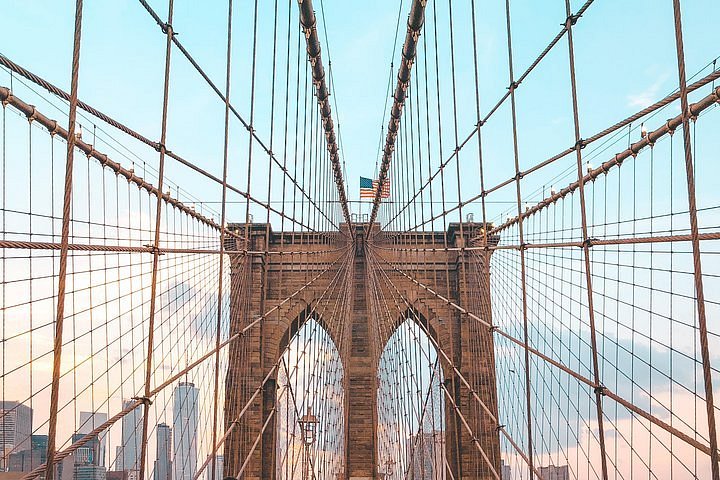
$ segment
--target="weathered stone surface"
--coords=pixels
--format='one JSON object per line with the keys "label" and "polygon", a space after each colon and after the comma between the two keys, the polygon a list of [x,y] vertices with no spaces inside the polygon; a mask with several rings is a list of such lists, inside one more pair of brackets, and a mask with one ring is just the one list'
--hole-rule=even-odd
{"label": "weathered stone surface", "polygon": [[[376,454],[377,364],[386,342],[407,314],[421,322],[472,388],[468,388],[447,362],[442,365],[446,387],[455,400],[446,402],[446,458],[455,478],[493,478],[488,464],[499,471],[499,440],[496,424],[486,410],[497,416],[493,339],[489,330],[385,265],[384,271],[392,279],[393,289],[383,282],[380,288],[389,308],[384,317],[372,315],[368,308],[371,302],[368,282],[370,254],[381,264],[390,262],[441,295],[490,321],[488,277],[484,252],[463,253],[443,250],[444,246],[463,246],[465,241],[452,223],[448,231],[375,236],[373,247],[367,247],[359,234],[351,264],[352,298],[347,306],[347,323],[319,321],[339,348],[345,374],[344,381],[346,418],[346,470],[343,479],[377,479]],[[243,478],[275,479],[275,423],[271,419],[262,436],[261,431],[275,404],[276,374],[272,369],[295,332],[301,327],[312,307],[319,311],[332,306],[338,292],[327,290],[334,275],[328,274],[252,328],[230,346],[225,399],[225,427],[230,429],[243,408],[247,409],[225,443],[225,476],[235,476],[243,469]],[[313,255],[231,255],[231,336],[300,288],[342,255],[347,240],[338,233],[276,233],[264,224],[248,225],[251,241],[248,249],[259,253],[266,249],[285,252],[328,251]],[[464,224],[464,238],[469,238],[480,228],[480,224]],[[228,249],[242,250],[246,245],[228,239]],[[475,438],[468,433],[459,414],[472,429]],[[393,325],[372,323],[379,318],[382,323],[393,317]],[[257,387],[269,376],[265,388],[260,392]],[[398,248],[418,248],[427,250],[415,252]],[[363,233],[366,226],[356,225],[357,233]],[[253,448],[256,439],[261,436],[261,442]],[[317,302],[327,289],[323,302]],[[236,226],[243,232],[245,224]]]}

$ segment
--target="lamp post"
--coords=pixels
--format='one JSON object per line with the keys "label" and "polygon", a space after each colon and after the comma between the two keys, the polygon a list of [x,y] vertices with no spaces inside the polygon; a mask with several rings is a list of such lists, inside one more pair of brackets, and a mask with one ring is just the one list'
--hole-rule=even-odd
{"label": "lamp post", "polygon": [[393,474],[394,476],[393,468],[396,463],[395,461],[392,457],[388,457],[386,461],[386,473],[388,478],[392,478]]}
{"label": "lamp post", "polygon": [[315,443],[316,439],[316,430],[319,423],[317,417],[312,414],[311,407],[308,407],[306,414],[301,417],[298,422],[302,432],[303,448],[305,459],[303,471],[303,479],[306,480],[309,478],[310,461],[309,447]]}

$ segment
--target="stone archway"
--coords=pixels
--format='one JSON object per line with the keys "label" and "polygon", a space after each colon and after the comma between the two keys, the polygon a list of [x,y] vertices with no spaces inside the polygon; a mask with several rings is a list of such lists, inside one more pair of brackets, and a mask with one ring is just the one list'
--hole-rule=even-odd
{"label": "stone archway", "polygon": [[[272,394],[276,413],[271,430],[274,439],[266,438],[267,445],[274,444],[275,478],[286,480],[296,478],[301,469],[307,465],[306,477],[311,478],[320,478],[320,472],[340,472],[344,465],[346,424],[345,413],[344,367],[337,346],[321,316],[310,306],[302,310],[290,324],[286,333],[281,338],[280,346],[281,364],[277,372],[277,387],[267,394]],[[320,420],[315,433],[315,440],[311,448],[305,449],[301,439],[301,427],[298,421],[305,413],[314,415]],[[301,461],[306,454],[309,462]]]}
{"label": "stone archway", "polygon": [[[453,372],[436,349],[439,335],[426,317],[415,308],[409,306],[395,321],[378,359],[377,431],[378,469],[387,479],[408,478],[430,478],[437,480],[453,477],[455,471],[446,472],[451,463],[447,461],[448,455],[453,453],[447,438],[453,438],[452,427],[448,413],[453,411],[451,403],[444,396],[442,383]],[[403,379],[403,385],[396,384],[399,377]]]}
{"label": "stone archway", "polygon": [[[304,288],[310,280],[339,257],[339,253],[309,257],[298,255],[230,255],[231,279],[230,335],[243,334],[230,346],[225,401],[225,430],[232,430],[224,444],[225,474],[250,479],[275,479],[275,429],[267,427],[272,421],[276,398],[278,360],[292,338],[309,318],[317,318],[337,345],[346,344],[345,335],[336,325],[325,324],[322,313],[336,301],[336,292],[329,288],[332,278],[324,277]],[[289,235],[290,241],[263,225],[253,224],[249,229],[251,233],[250,249],[262,251],[267,243],[274,251],[326,251],[331,249],[325,236],[305,234],[301,237],[303,243],[293,243],[298,237]],[[233,251],[249,247],[233,238],[227,247]]]}
{"label": "stone archway", "polygon": [[[304,234],[298,244],[295,235],[274,233],[266,225],[254,224],[251,228],[251,248],[261,253],[267,244],[271,251],[282,252],[317,250],[319,254],[311,257],[299,255],[239,255],[231,257],[231,298],[243,300],[231,302],[231,335],[241,331],[265,312],[273,311],[231,346],[226,386],[225,427],[229,429],[244,408],[243,427],[232,433],[225,444],[225,474],[236,476],[242,467],[244,479],[275,479],[274,429],[263,429],[275,408],[276,374],[273,368],[292,335],[299,330],[313,309],[320,311],[339,298],[330,287],[332,275],[324,276],[305,289],[306,282],[342,256],[343,242],[331,251],[323,234]],[[470,321],[448,303],[430,295],[419,296],[417,285],[389,269],[385,272],[393,276],[393,290],[383,286],[383,295],[397,301],[396,324],[408,311],[421,317],[442,350],[445,383],[453,402],[462,409],[477,435],[473,438],[464,430],[454,409],[446,408],[446,434],[453,437],[446,444],[446,457],[455,478],[473,478],[474,465],[484,462],[478,450],[479,445],[498,470],[500,461],[497,427],[478,407],[477,394],[489,409],[497,413],[492,335],[488,332],[482,349],[475,348],[478,329],[467,328]],[[356,225],[359,235],[347,272],[352,285],[350,298],[345,298],[342,315],[346,320],[342,329],[335,323],[324,326],[338,347],[345,374],[344,380],[346,423],[345,467],[339,478],[362,480],[377,478],[377,363],[381,350],[376,345],[388,339],[375,336],[373,320],[370,316],[368,288],[369,260],[363,225]],[[442,250],[443,237],[447,236],[456,246],[464,244],[451,224],[449,232],[408,233],[412,236],[425,235],[424,245],[438,249],[421,257],[379,249],[384,260],[414,268],[413,275],[422,282],[430,283],[439,279],[448,286],[447,297],[462,304],[473,304],[470,300],[483,302],[487,292],[483,283],[468,285],[461,283],[462,268],[478,268],[476,258]],[[469,389],[460,379],[460,375],[471,382]],[[242,250],[245,245],[237,245],[232,250]],[[466,225],[466,236],[474,234]],[[256,391],[258,385],[266,385],[260,392]],[[287,297],[302,287],[301,293]]]}

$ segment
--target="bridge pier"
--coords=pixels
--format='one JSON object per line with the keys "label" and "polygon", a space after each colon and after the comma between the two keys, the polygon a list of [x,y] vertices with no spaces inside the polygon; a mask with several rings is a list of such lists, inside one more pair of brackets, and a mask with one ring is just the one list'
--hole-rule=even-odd
{"label": "bridge pier", "polygon": [[[394,274],[393,281],[401,293],[385,291],[385,295],[406,303],[398,306],[411,308],[470,384],[469,389],[448,364],[443,364],[444,384],[452,400],[445,400],[445,459],[454,479],[493,479],[488,463],[500,472],[498,425],[491,421],[474,396],[479,396],[487,408],[497,415],[493,340],[489,330],[437,298],[424,294],[410,281]],[[225,444],[225,476],[236,476],[242,471],[242,479],[275,479],[277,458],[275,412],[277,371],[272,369],[314,306],[321,310],[314,302],[328,286],[329,279],[323,278],[248,331],[230,347],[225,402],[225,428],[234,428]],[[338,347],[344,371],[345,411],[345,458],[343,478],[349,480],[378,479],[377,410],[377,368],[380,354],[389,338],[377,338],[377,329],[371,322],[367,248],[360,234],[351,267],[352,297],[348,305],[346,328],[321,323]],[[239,331],[301,287],[340,255],[322,254],[311,257],[296,255],[233,255],[231,259],[231,335]],[[406,265],[418,280],[429,285],[449,285],[449,291],[439,293],[490,318],[488,276],[482,257],[438,250],[409,260],[407,252],[384,251],[379,254],[391,262]],[[329,245],[323,234],[275,234],[264,224],[249,225],[251,250],[263,252],[267,240],[270,249],[287,251],[328,250],[341,247]],[[465,239],[461,238],[456,224],[445,233],[450,246],[461,246],[479,226],[465,226]],[[428,232],[423,242],[428,248],[442,246],[444,232]],[[227,248],[240,251],[246,246],[233,238]],[[465,422],[473,429],[474,437],[466,431]],[[467,283],[464,277],[483,280]],[[324,471],[325,478],[337,478]],[[463,412],[461,420],[455,405]],[[266,378],[264,389],[257,390]],[[428,263],[418,265],[419,258]],[[335,302],[335,296],[324,301]],[[398,326],[403,317],[398,313]],[[235,422],[244,408],[245,413]]]}
{"label": "bridge pier", "polygon": [[346,369],[348,380],[348,400],[346,438],[348,439],[346,452],[347,460],[347,479],[352,480],[363,480],[375,478],[376,469],[375,465],[377,418],[376,412],[377,406],[377,382],[374,361],[370,346],[370,333],[367,287],[365,280],[368,274],[363,232],[357,236],[354,263],[353,282],[352,341]]}
{"label": "bridge pier", "polygon": [[[251,328],[236,341],[230,344],[225,393],[225,431],[233,429],[224,446],[224,475],[237,476],[241,471],[243,479],[254,480],[274,478],[270,472],[271,461],[264,461],[268,452],[266,445],[273,445],[274,428],[268,429],[261,435],[262,426],[268,415],[267,404],[274,405],[275,377],[271,379],[272,383],[260,390],[266,372],[262,361],[261,328]],[[230,336],[237,334],[251,322],[260,315],[265,304],[261,290],[255,286],[262,284],[264,272],[264,258],[257,256],[234,255],[230,256],[231,269],[230,304]],[[237,250],[246,246],[229,238],[226,248]],[[263,239],[255,235],[249,247],[256,249]],[[262,445],[254,445],[254,439],[262,437]]]}

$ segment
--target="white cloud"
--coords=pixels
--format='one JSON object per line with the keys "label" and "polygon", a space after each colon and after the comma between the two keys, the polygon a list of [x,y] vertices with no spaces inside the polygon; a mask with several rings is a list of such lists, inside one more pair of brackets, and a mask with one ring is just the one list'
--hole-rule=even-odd
{"label": "white cloud", "polygon": [[628,107],[634,107],[645,108],[657,101],[659,99],[658,95],[663,85],[668,77],[668,73],[658,75],[658,76],[654,83],[642,91],[634,94],[627,95]]}
{"label": "white cloud", "polygon": [[[619,479],[644,478],[671,478],[681,480],[710,478],[710,465],[708,456],[657,426],[638,416],[632,417],[611,418],[607,413],[613,411],[612,404],[608,399],[606,403],[606,418],[604,423],[606,450],[610,477]],[[568,465],[571,472],[570,477],[585,480],[597,479],[601,470],[599,450],[597,421],[593,420],[579,432],[577,445],[536,456],[536,465]],[[683,389],[675,389],[673,393],[674,415],[659,415],[661,419],[703,443],[708,443],[701,438],[707,438],[707,420],[704,401]],[[510,465],[516,474],[527,468],[521,458],[512,452],[504,452],[504,462]],[[669,393],[657,395],[665,404],[669,399]],[[684,425],[682,420],[692,426]]]}

